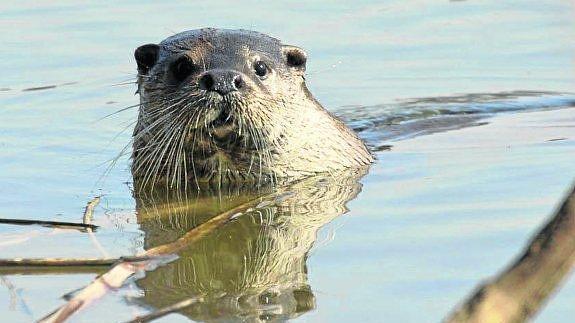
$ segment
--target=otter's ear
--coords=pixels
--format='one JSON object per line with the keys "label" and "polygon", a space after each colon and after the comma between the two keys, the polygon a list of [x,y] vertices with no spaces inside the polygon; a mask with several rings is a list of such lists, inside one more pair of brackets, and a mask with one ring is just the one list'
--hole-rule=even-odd
{"label": "otter's ear", "polygon": [[306,66],[307,55],[304,50],[298,47],[294,46],[286,45],[282,45],[282,52],[286,63],[289,67],[293,67],[304,71]]}
{"label": "otter's ear", "polygon": [[159,45],[153,44],[148,44],[140,46],[136,49],[134,55],[137,63],[138,69],[139,74],[147,74],[157,61],[159,57],[159,52],[160,48]]}

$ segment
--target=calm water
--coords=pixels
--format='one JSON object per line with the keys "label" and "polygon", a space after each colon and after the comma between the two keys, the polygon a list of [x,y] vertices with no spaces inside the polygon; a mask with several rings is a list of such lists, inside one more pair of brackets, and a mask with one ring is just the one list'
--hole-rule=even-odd
{"label": "calm water", "polygon": [[[208,26],[252,29],[268,33],[308,50],[308,86],[320,101],[351,124],[378,151],[378,161],[365,176],[347,173],[346,181],[314,183],[293,190],[296,195],[283,203],[295,207],[311,200],[306,210],[265,207],[184,251],[178,260],[136,279],[77,316],[77,321],[123,321],[198,293],[227,292],[234,297],[252,288],[245,306],[237,309],[225,298],[161,319],[165,322],[255,316],[315,322],[385,321],[402,322],[440,321],[480,281],[496,273],[521,250],[525,242],[557,204],[575,177],[575,94],[575,7],[568,1],[392,1],[351,5],[345,2],[275,3],[212,1],[208,4],[173,1],[167,4],[137,1],[79,3],[67,0],[53,4],[22,1],[0,4],[1,51],[0,106],[0,217],[80,222],[84,206],[93,196],[105,194],[95,214],[98,241],[111,256],[130,255],[154,245],[169,241],[215,212],[242,201],[242,196],[225,195],[189,203],[182,209],[160,200],[134,200],[130,192],[129,160],[123,157],[108,173],[108,164],[128,142],[137,111],[133,109],[102,120],[109,113],[136,103],[133,49],[142,44],[158,41],[178,31]],[[26,273],[4,272],[0,280],[0,314],[8,322],[26,322],[42,317],[63,303],[61,296],[83,286],[96,276],[91,271]],[[87,235],[78,231],[0,225],[0,257],[100,257]],[[542,322],[564,322],[575,315],[575,282],[571,279],[537,318]],[[272,301],[263,305],[259,297],[265,289]],[[312,198],[324,190],[326,201]]]}

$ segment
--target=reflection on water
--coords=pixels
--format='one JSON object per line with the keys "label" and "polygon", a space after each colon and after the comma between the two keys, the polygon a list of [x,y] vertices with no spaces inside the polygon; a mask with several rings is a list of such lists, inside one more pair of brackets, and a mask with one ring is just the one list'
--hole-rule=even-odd
{"label": "reflection on water", "polygon": [[[180,252],[178,260],[149,273],[136,283],[144,290],[144,296],[136,301],[157,309],[171,305],[189,297],[202,296],[204,300],[185,309],[181,312],[193,320],[206,320],[240,318],[252,321],[291,318],[301,315],[315,307],[315,297],[308,282],[306,261],[308,252],[315,242],[318,230],[336,217],[346,212],[346,203],[357,196],[361,189],[360,179],[368,169],[357,169],[325,176],[314,177],[292,185],[282,192],[279,202],[267,205],[265,197],[257,208],[240,216],[234,221]],[[166,197],[162,194],[137,198],[138,220],[145,235],[144,241],[146,249],[170,242],[219,213],[259,196],[266,196],[266,191],[252,192],[238,189],[216,194],[202,193],[190,198]]]}

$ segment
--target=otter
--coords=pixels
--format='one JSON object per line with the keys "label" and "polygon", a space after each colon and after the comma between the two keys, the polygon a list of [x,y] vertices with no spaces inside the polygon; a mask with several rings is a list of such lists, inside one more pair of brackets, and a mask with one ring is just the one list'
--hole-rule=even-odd
{"label": "otter", "polygon": [[187,186],[191,183],[197,187],[238,183],[271,184],[301,179],[315,174],[332,172],[371,164],[374,158],[362,140],[342,122],[322,107],[306,87],[305,74],[307,55],[302,48],[283,44],[277,39],[255,31],[205,28],[178,33],[156,44],[147,44],[137,48],[134,55],[137,63],[140,104],[138,119],[133,135],[132,170],[134,182],[139,188],[163,182],[169,187]]}

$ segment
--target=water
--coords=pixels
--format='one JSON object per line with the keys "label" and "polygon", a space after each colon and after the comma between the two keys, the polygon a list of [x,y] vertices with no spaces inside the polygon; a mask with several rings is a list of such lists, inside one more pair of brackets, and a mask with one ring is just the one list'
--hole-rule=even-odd
{"label": "water", "polygon": [[[329,204],[335,208],[327,213],[324,203],[311,204],[307,212],[279,214],[272,206],[238,220],[200,244],[187,249],[178,260],[130,283],[79,314],[78,321],[124,321],[198,291],[219,292],[255,277],[285,287],[275,294],[265,294],[279,305],[284,316],[303,321],[439,321],[482,280],[494,274],[512,259],[560,200],[573,180],[575,147],[573,110],[575,33],[573,5],[565,1],[479,2],[394,1],[350,5],[345,2],[306,3],[212,2],[207,4],[173,1],[168,4],[63,1],[56,4],[20,1],[0,4],[1,49],[0,114],[0,216],[79,222],[85,205],[95,195],[105,194],[95,213],[96,238],[111,256],[132,255],[155,244],[171,240],[208,215],[240,202],[243,195],[222,196],[175,212],[145,214],[142,205],[161,210],[162,202],[135,201],[130,194],[128,160],[123,157],[108,174],[106,165],[128,142],[136,111],[132,109],[104,119],[106,115],[137,102],[134,92],[135,63],[131,53],[139,45],[160,40],[178,31],[207,26],[255,29],[281,38],[284,42],[304,47],[309,54],[307,83],[317,99],[347,121],[378,151],[378,161],[360,181],[362,190],[355,199],[352,193],[361,187],[355,179],[345,183],[350,191]],[[5,271],[0,282],[0,311],[8,322],[36,320],[63,303],[61,296],[83,286],[94,278],[95,271],[83,269],[75,271],[16,272]],[[85,257],[101,256],[84,232],[0,225],[0,257]],[[538,317],[540,322],[562,322],[574,316],[575,286],[571,278]],[[222,305],[231,303],[226,299],[163,318],[167,322],[210,317],[215,312],[230,316],[247,314]],[[241,256],[252,250],[245,246],[268,246],[250,260],[293,259],[285,272],[271,270],[272,264],[265,262],[239,279]],[[302,196],[316,184],[297,190]],[[267,306],[266,311],[276,313],[279,307]],[[299,249],[289,244],[300,241]],[[258,233],[264,223],[267,232]],[[300,203],[310,196],[296,198]]]}

